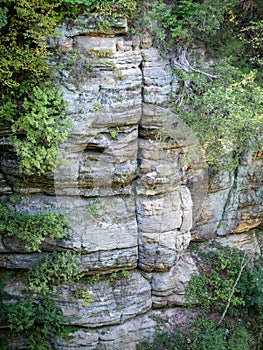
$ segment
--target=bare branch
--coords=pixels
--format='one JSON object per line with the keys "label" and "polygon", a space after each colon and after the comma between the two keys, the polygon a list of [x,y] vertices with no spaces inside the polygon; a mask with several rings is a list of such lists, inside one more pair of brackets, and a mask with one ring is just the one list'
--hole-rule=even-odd
{"label": "bare branch", "polygon": [[227,303],[223,313],[218,323],[217,322],[217,326],[220,326],[225,317],[226,314],[230,306],[231,300],[235,291],[235,289],[241,277],[242,273],[244,269],[248,264],[251,261],[252,257],[248,258],[246,262],[245,261],[246,253],[244,253],[240,266],[240,269],[237,277],[233,285],[227,301]]}
{"label": "bare branch", "polygon": [[202,71],[193,67],[189,62],[186,57],[186,50],[182,50],[181,56],[180,54],[177,58],[178,59],[174,59],[173,64],[174,68],[181,69],[188,73],[191,72],[196,72],[212,79],[217,79],[218,77],[219,76],[209,74],[209,73]]}

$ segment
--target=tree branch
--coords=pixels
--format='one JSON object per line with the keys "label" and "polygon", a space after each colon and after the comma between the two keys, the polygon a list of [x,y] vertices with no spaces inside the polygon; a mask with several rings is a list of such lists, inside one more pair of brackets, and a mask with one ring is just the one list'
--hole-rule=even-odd
{"label": "tree branch", "polygon": [[252,257],[250,258],[245,262],[246,253],[244,253],[241,263],[239,272],[237,277],[233,285],[227,301],[227,303],[223,313],[217,325],[219,327],[224,319],[227,312],[230,306],[231,300],[235,291],[235,289],[241,277],[242,273],[244,269],[248,264],[251,261]]}
{"label": "tree branch", "polygon": [[186,72],[196,72],[212,79],[217,79],[218,77],[219,76],[208,74],[210,73],[205,72],[195,68],[192,66],[190,64],[186,57],[186,50],[183,50],[181,54],[182,55],[179,55],[177,59],[174,59],[173,64],[174,68],[181,69],[182,69]]}

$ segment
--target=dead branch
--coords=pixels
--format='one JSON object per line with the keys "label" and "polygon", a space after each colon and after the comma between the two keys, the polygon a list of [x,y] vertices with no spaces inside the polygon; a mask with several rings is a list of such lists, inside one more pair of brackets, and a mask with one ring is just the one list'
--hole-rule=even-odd
{"label": "dead branch", "polygon": [[240,266],[240,269],[237,277],[233,285],[227,301],[227,303],[222,315],[217,325],[219,327],[223,321],[228,310],[230,306],[231,300],[235,291],[235,289],[241,277],[242,273],[244,269],[248,264],[251,261],[252,257],[248,258],[246,262],[245,261],[246,253],[244,253]]}
{"label": "dead branch", "polygon": [[211,79],[217,79],[218,77],[219,76],[208,74],[210,73],[205,72],[195,68],[192,66],[190,64],[186,57],[186,51],[188,50],[182,50],[182,53],[176,58],[178,59],[174,59],[173,64],[174,68],[181,69],[185,71],[186,72],[196,72],[205,76]]}

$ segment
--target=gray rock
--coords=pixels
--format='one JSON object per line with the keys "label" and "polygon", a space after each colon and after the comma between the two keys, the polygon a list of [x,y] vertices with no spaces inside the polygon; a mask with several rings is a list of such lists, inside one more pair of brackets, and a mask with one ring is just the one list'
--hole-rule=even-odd
{"label": "gray rock", "polygon": [[[123,277],[120,273],[111,280],[110,276],[101,282],[95,283],[89,283],[79,282],[72,285],[66,285],[60,289],[58,293],[55,297],[57,303],[62,309],[64,315],[68,320],[69,324],[78,326],[95,328],[103,326],[121,324],[133,318],[137,315],[147,312],[151,307],[151,291],[150,284],[143,278],[139,272],[135,271],[131,271],[128,278]],[[81,299],[76,298],[76,290],[87,291],[94,300],[89,306],[85,306],[85,302]]]}
{"label": "gray rock", "polygon": [[70,334],[70,341],[67,342],[61,338],[57,338],[54,345],[54,349],[59,350],[90,350],[94,349],[101,350],[135,350],[138,343],[142,343],[144,340],[151,339],[154,334],[156,323],[153,319],[151,313],[147,313],[144,315],[137,316],[131,320],[126,321],[124,324],[108,327],[103,327],[98,330],[85,329],[81,329],[76,332]]}
{"label": "gray rock", "polygon": [[193,275],[198,273],[198,270],[193,259],[190,254],[184,253],[186,254],[182,254],[176,264],[167,272],[153,273],[151,282],[152,288],[152,293],[153,307],[158,308],[167,306],[180,305],[185,305],[185,300],[184,295],[188,284],[190,280]]}
{"label": "gray rock", "polygon": [[128,29],[127,24],[127,19],[118,17],[107,22],[107,25],[102,25],[103,21],[105,22],[105,18],[99,14],[90,14],[87,16],[78,16],[75,20],[71,20],[67,21],[61,27],[57,29],[57,33],[61,36],[72,37],[79,35],[93,35],[98,36],[102,34],[109,36],[121,34],[126,34]]}

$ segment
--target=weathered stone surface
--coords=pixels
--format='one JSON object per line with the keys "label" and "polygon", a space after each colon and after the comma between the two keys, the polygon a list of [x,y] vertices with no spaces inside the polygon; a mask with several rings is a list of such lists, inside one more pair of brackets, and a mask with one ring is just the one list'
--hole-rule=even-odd
{"label": "weathered stone surface", "polygon": [[142,342],[147,339],[151,339],[153,337],[156,324],[152,317],[152,313],[147,313],[144,315],[138,316],[131,320],[126,321],[124,324],[116,326],[107,327],[103,327],[99,330],[82,329],[70,335],[70,341],[68,342],[60,338],[56,339],[54,345],[54,349],[59,350],[91,350],[95,349],[102,350],[135,350],[137,344]]}
{"label": "weathered stone surface", "polygon": [[[77,260],[81,270],[86,273],[90,273],[91,274],[104,272],[116,271],[124,269],[134,269],[137,267],[138,251],[137,246],[135,247],[127,248],[95,252],[95,253],[84,254],[79,255]],[[18,253],[11,253],[1,241],[0,247],[0,267],[8,269],[28,269],[33,264],[39,261],[39,260],[48,253],[38,254],[40,253],[28,253],[24,247],[20,245],[14,248],[14,239],[10,244],[12,252],[17,249]],[[54,248],[54,246],[43,245],[43,249],[49,248],[50,249]],[[24,251],[23,254],[18,252]]]}
{"label": "weathered stone surface", "polygon": [[141,197],[137,197],[137,215],[139,234],[139,266],[146,271],[159,270],[166,270],[172,267],[176,261],[179,253],[186,249],[190,241],[190,231],[192,223],[191,217],[192,202],[186,187],[180,186],[176,191],[159,196]]}
{"label": "weathered stone surface", "polygon": [[138,250],[137,246],[134,247],[103,251],[87,254],[83,254],[79,257],[80,261],[81,268],[85,273],[91,271],[92,273],[96,272],[109,272],[110,270],[133,269],[137,267],[138,254]]}
{"label": "weathered stone surface", "polygon": [[97,51],[99,56],[100,53],[107,52],[111,54],[116,52],[117,39],[115,37],[111,38],[96,37],[82,36],[78,36],[74,38],[74,43],[75,47],[79,49],[81,53],[85,54],[86,53],[90,53],[91,50],[96,52]]}
{"label": "weathered stone surface", "polygon": [[140,177],[137,182],[136,187],[138,195],[143,194],[151,196],[162,193],[170,192],[181,183],[181,175],[179,163],[179,156],[180,150],[171,148],[164,149],[162,145],[158,144],[158,142],[150,140],[139,139],[139,151],[138,156],[140,164]]}
{"label": "weathered stone surface", "polygon": [[105,35],[110,36],[120,34],[126,34],[128,29],[127,24],[127,19],[118,17],[118,18],[107,21],[107,25],[98,25],[99,21],[107,20],[99,14],[91,14],[88,16],[80,16],[74,20],[70,20],[65,22],[57,31],[61,36],[72,37],[79,35],[94,35],[98,37],[98,35]]}
{"label": "weathered stone surface", "polygon": [[167,102],[172,91],[172,74],[171,67],[168,60],[161,58],[159,54],[157,49],[153,48],[147,49],[142,49],[143,65],[143,77],[144,89],[143,87],[144,101],[145,103],[149,103],[161,105],[165,102]]}
{"label": "weathered stone surface", "polygon": [[27,269],[33,264],[40,260],[45,254],[34,253],[28,254],[23,254],[5,253],[1,253],[5,251],[5,248],[2,249],[4,250],[0,250],[1,251],[0,260],[0,267],[10,269]]}
{"label": "weathered stone surface", "polygon": [[152,292],[153,307],[157,308],[174,305],[182,305],[185,303],[184,296],[186,288],[192,276],[198,272],[196,265],[190,254],[184,253],[186,254],[181,255],[179,259],[173,267],[167,272],[154,273],[151,278]]}
{"label": "weathered stone surface", "polygon": [[232,189],[229,199],[226,205],[224,214],[222,218],[220,230],[217,231],[218,236],[225,232],[230,233],[237,233],[246,232],[261,225],[263,214],[262,189],[263,179],[263,159],[260,157],[252,161],[252,155],[248,154],[243,160],[242,165],[238,168],[235,181],[235,185]]}
{"label": "weathered stone surface", "polygon": [[215,242],[225,247],[234,247],[252,254],[259,253],[261,252],[259,240],[258,239],[256,230],[248,232],[239,234],[232,234],[225,237],[221,237],[216,239]]}
{"label": "weathered stone surface", "polygon": [[215,235],[215,233],[220,226],[220,222],[224,211],[224,207],[230,192],[230,187],[213,193],[208,193],[207,198],[204,203],[202,207],[201,212],[192,232],[192,240],[205,240],[212,239]]}
{"label": "weathered stone surface", "polygon": [[[131,270],[129,278],[122,277],[120,273],[111,282],[110,277],[104,281],[87,285],[83,282],[79,282],[72,285],[65,285],[55,297],[58,304],[62,309],[64,315],[68,318],[68,322],[73,325],[95,328],[107,325],[111,325],[120,324],[140,314],[147,312],[151,307],[151,288],[149,282],[141,276],[139,272]],[[82,299],[76,299],[75,294],[77,290],[89,290],[89,295],[93,297],[94,301],[89,306],[85,306]]]}
{"label": "weathered stone surface", "polygon": [[69,341],[65,341],[65,339],[59,337],[55,339],[53,344],[53,348],[57,350],[95,350],[98,348],[99,342],[99,332],[95,330],[84,329],[79,329],[79,330],[75,332],[70,334],[70,339]]}
{"label": "weathered stone surface", "polygon": [[[69,317],[69,324],[78,326],[79,330],[71,335],[68,343],[59,338],[54,341],[53,348],[59,350],[133,350],[140,341],[152,338],[156,323],[151,316],[162,316],[169,327],[183,317],[178,309],[163,311],[162,307],[183,305],[186,287],[193,274],[198,272],[195,262],[187,251],[190,240],[200,241],[213,239],[224,246],[234,246],[250,252],[261,252],[263,244],[262,223],[263,209],[262,205],[263,161],[262,155],[253,158],[250,154],[242,159],[242,163],[235,173],[221,172],[212,179],[208,179],[206,166],[196,138],[187,126],[165,106],[177,88],[177,78],[172,70],[169,58],[162,58],[157,49],[152,47],[152,39],[150,35],[127,37],[127,20],[115,19],[108,28],[97,27],[95,23],[100,16],[81,17],[61,27],[59,38],[49,40],[50,47],[58,47],[58,55],[51,60],[64,67],[57,74],[64,98],[68,102],[67,113],[72,125],[68,138],[60,147],[55,175],[50,174],[40,177],[31,177],[24,182],[18,168],[18,160],[7,138],[3,137],[0,146],[0,196],[7,196],[14,192],[23,196],[14,209],[22,213],[49,211],[63,212],[68,216],[70,229],[67,237],[53,242],[48,241],[42,246],[44,253],[40,254],[27,252],[22,242],[12,237],[0,237],[0,266],[7,269],[26,269],[43,255],[53,250],[71,249],[79,253],[79,262],[83,271],[88,275],[99,273],[104,276],[99,283],[85,283],[85,279],[74,284],[62,286],[56,298],[65,315]],[[19,278],[8,281],[6,289],[11,295],[22,295],[23,284]],[[88,306],[83,305],[85,300],[76,298],[77,289],[89,292],[95,301]],[[118,270],[131,270],[131,277],[126,280]],[[24,345],[14,342],[14,349],[23,349]],[[62,160],[67,166],[60,167]]]}
{"label": "weathered stone surface", "polygon": [[4,182],[1,181],[0,186],[0,191],[1,195],[8,195],[16,193],[16,194],[27,195],[39,193],[43,193],[47,195],[54,194],[53,179],[53,174],[47,173],[41,177],[37,176],[31,176],[25,181],[19,170],[19,165],[18,160],[11,145],[11,141],[10,140],[5,143],[3,150],[0,145],[0,166],[1,170],[4,175]]}
{"label": "weathered stone surface", "polygon": [[122,325],[106,330],[104,335],[103,333],[100,338],[100,343],[97,350],[120,350],[124,349],[131,350],[135,350],[137,344],[142,342],[147,339],[151,339],[153,336],[156,323],[148,314],[141,316],[137,317],[134,319],[129,321]]}
{"label": "weathered stone surface", "polygon": [[[193,234],[193,239],[200,240],[206,240],[214,237],[215,233],[221,237],[234,233],[238,234],[250,231],[260,226],[262,222],[263,213],[262,190],[263,177],[262,170],[262,157],[257,157],[253,161],[251,155],[246,155],[242,161],[242,165],[237,170],[236,174],[224,172],[220,173],[211,184],[207,199],[204,204],[201,214],[194,227]],[[225,242],[224,238],[221,242]]]}
{"label": "weathered stone surface", "polygon": [[0,195],[8,195],[12,194],[12,188],[8,183],[3,173],[0,173]]}

